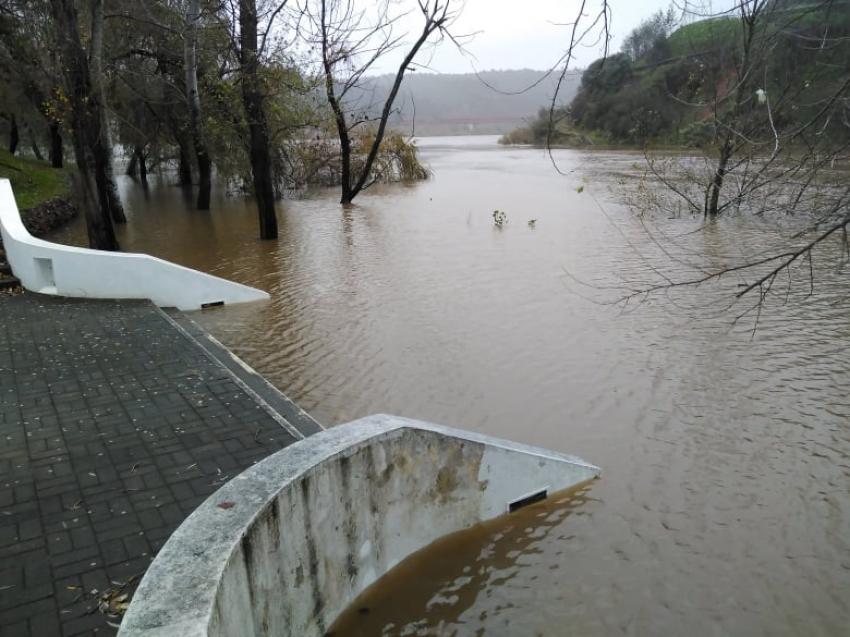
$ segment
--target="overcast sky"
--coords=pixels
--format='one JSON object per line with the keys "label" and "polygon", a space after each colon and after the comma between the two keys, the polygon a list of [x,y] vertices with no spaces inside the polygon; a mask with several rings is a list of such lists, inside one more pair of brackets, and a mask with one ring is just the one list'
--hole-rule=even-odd
{"label": "overcast sky", "polygon": [[[436,50],[424,51],[416,61],[433,71],[445,73],[465,73],[475,70],[531,68],[541,70],[551,67],[565,51],[570,32],[566,24],[574,21],[581,0],[464,0],[462,13],[451,30],[457,34],[478,32],[465,46],[474,57],[461,55],[451,42],[443,42]],[[644,19],[660,9],[670,7],[670,0],[609,0],[611,11],[611,52],[618,51],[625,36]],[[602,55],[601,41],[594,41],[576,51],[576,61],[570,66],[576,68],[584,67]],[[403,30],[414,32],[421,28],[422,16],[413,13],[400,26]],[[402,53],[398,52],[374,70],[378,72],[391,72],[400,60]],[[586,0],[586,20],[591,20],[599,11],[601,0]],[[714,6],[728,4],[727,0],[716,0]]]}

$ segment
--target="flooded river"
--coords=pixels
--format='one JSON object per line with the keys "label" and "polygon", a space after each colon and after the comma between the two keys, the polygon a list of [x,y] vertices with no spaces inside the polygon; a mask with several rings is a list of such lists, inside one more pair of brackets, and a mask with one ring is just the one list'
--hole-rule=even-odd
{"label": "flooded river", "polygon": [[[623,307],[609,303],[637,285],[768,249],[776,239],[769,221],[760,226],[734,218],[697,233],[694,220],[657,219],[649,230],[618,199],[640,172],[641,156],[627,153],[558,151],[559,176],[546,155],[537,150],[499,148],[493,138],[422,139],[422,154],[435,176],[425,183],[378,187],[344,210],[332,190],[280,205],[280,241],[259,243],[255,215],[242,200],[219,197],[211,214],[188,210],[178,188],[153,184],[147,192],[126,180],[121,183],[131,223],[119,233],[123,245],[269,290],[272,302],[199,312],[194,318],[326,425],[381,411],[454,425],[576,454],[602,467],[604,476],[587,488],[438,544],[370,591],[334,629],[337,635],[559,636],[564,635],[850,635],[850,279],[824,256],[813,296],[796,284],[767,305],[755,325],[753,313],[732,324],[745,305],[722,311],[741,280],[682,290]],[[492,222],[493,210],[505,211],[508,221],[500,230]],[[61,240],[79,241],[79,226],[60,232]]]}

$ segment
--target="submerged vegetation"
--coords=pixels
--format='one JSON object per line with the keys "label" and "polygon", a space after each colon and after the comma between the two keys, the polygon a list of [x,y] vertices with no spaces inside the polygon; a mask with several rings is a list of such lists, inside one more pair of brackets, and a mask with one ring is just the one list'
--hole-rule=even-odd
{"label": "submerged vegetation", "polygon": [[[721,216],[747,215],[781,229],[789,216],[796,215],[800,224],[783,249],[770,253],[743,253],[740,259],[710,268],[695,268],[690,277],[654,271],[659,281],[623,290],[623,304],[681,287],[697,286],[733,276],[742,281],[732,303],[745,298],[752,301],[738,318],[752,314],[757,325],[763,303],[800,270],[804,270],[810,292],[815,292],[814,253],[839,242],[837,268],[846,268],[850,255],[850,191],[845,180],[850,164],[850,13],[845,0],[740,0],[730,9],[710,17],[688,4],[651,16],[627,37],[621,51],[591,63],[583,74],[578,94],[569,103],[542,109],[528,127],[505,136],[501,143],[522,143],[550,147],[604,145],[644,149],[647,188],[641,188],[628,202],[654,243],[661,241],[648,228],[654,218],[702,217],[706,228]],[[673,257],[674,245],[664,247],[665,254],[679,266],[688,264],[687,258]],[[688,150],[684,153],[666,153],[672,147]],[[608,16],[606,2],[600,15]]]}
{"label": "submerged vegetation", "polygon": [[[35,162],[46,156],[52,166],[61,168],[68,147],[76,162],[81,208],[85,211],[90,246],[102,249],[119,249],[113,225],[126,222],[114,175],[114,158],[124,155],[127,174],[145,184],[153,172],[181,186],[196,188],[191,199],[198,210],[210,209],[213,181],[224,183],[229,191],[250,193],[256,202],[261,239],[277,238],[275,199],[291,191],[319,185],[340,187],[345,203],[376,182],[427,178],[411,139],[386,129],[404,73],[431,36],[443,38],[457,15],[451,0],[428,0],[401,9],[389,0],[361,7],[348,0],[314,0],[304,3],[245,0],[227,4],[197,0],[182,2],[105,2],[101,0],[4,0],[0,16],[0,134],[8,140],[9,155],[31,155]],[[422,16],[425,31],[410,31],[415,37],[390,93],[381,98],[361,90],[370,67],[403,45],[401,34],[392,31],[399,13],[411,8]]]}

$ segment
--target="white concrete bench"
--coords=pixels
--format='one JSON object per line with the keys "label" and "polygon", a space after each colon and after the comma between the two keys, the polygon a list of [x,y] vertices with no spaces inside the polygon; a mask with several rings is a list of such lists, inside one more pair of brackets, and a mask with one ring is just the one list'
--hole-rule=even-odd
{"label": "white concrete bench", "polygon": [[184,267],[146,254],[110,252],[60,245],[32,237],[23,225],[10,183],[7,179],[0,179],[0,229],[8,262],[25,289],[38,293],[81,298],[116,299],[148,299],[162,307],[176,307],[182,310],[192,310],[211,305],[240,303],[268,299],[267,292]]}

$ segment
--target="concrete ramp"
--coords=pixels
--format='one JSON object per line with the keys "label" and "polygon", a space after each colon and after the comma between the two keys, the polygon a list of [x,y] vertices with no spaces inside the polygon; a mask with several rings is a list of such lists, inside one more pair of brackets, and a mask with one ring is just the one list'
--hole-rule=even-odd
{"label": "concrete ramp", "polygon": [[212,305],[239,303],[268,299],[266,292],[191,269],[145,254],[110,252],[60,245],[32,237],[23,225],[9,180],[0,179],[0,229],[8,262],[25,289],[35,292],[77,298],[114,299],[148,299],[161,307],[175,307],[182,310],[193,310]]}
{"label": "concrete ramp", "polygon": [[169,539],[147,572],[121,625],[120,637],[250,637],[273,636],[321,637],[343,610],[369,585],[410,554],[445,536],[598,476],[601,470],[577,458],[469,432],[392,416],[377,415],[326,430],[281,450],[233,479],[202,504]]}

